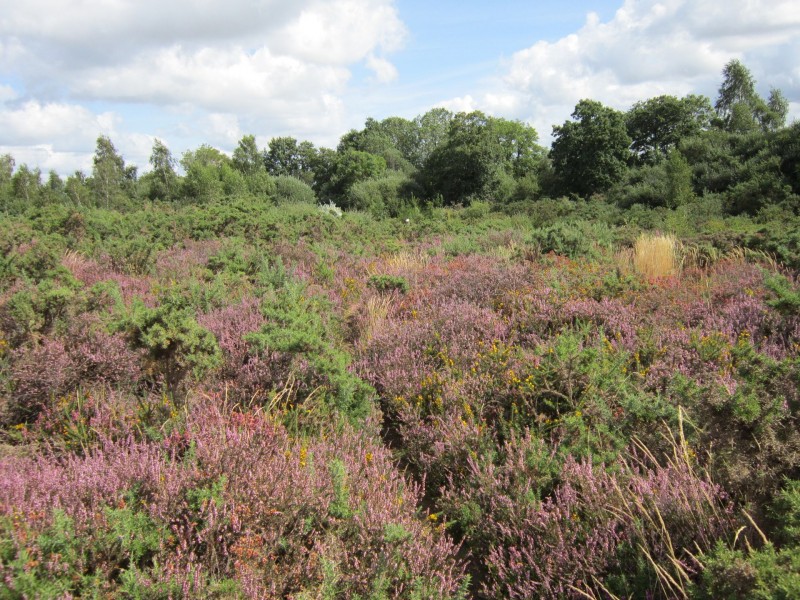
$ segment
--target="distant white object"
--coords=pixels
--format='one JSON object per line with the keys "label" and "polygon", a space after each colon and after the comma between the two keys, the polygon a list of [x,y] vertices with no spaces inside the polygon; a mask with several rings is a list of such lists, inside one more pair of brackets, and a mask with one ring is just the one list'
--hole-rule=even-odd
{"label": "distant white object", "polygon": [[406,218],[404,222],[407,224],[410,223],[410,219],[408,218]]}

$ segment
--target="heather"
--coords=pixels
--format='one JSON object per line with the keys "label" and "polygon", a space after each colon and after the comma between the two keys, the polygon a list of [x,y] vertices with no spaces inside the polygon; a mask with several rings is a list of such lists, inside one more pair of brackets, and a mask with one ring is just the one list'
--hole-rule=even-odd
{"label": "heather", "polygon": [[[661,148],[634,144],[629,163],[607,171],[572,163],[565,146],[584,116],[604,108],[586,100],[549,155],[536,145],[514,149],[502,144],[529,138],[523,125],[476,114],[451,115],[429,155],[394,141],[386,123],[369,120],[365,131],[348,133],[337,151],[304,147],[308,160],[287,171],[275,148],[248,156],[256,141],[247,135],[232,159],[207,146],[185,156],[185,175],[170,174],[168,191],[151,174],[125,179],[111,196],[100,197],[93,184],[70,179],[68,191],[40,186],[34,202],[8,196],[0,228],[0,598],[598,598],[794,598],[799,593],[800,469],[800,285],[797,269],[796,127],[737,130],[712,122]],[[657,101],[628,114],[633,133]]]}

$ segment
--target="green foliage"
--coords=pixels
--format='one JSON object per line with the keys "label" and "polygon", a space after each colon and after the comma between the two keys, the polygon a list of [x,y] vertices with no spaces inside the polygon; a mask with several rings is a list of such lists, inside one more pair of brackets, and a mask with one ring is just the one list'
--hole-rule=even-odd
{"label": "green foliage", "polygon": [[631,148],[639,160],[644,163],[655,163],[666,157],[671,149],[675,148],[682,139],[690,137],[709,127],[713,111],[709,99],[703,96],[691,95],[679,99],[673,96],[664,95],[637,102],[626,114],[627,131],[632,140]]}
{"label": "green foliage", "polygon": [[158,306],[150,308],[137,298],[126,312],[118,317],[115,328],[126,333],[134,345],[147,351],[157,373],[163,375],[165,382],[169,389],[176,390],[183,379],[190,373],[196,378],[217,367],[221,361],[221,353],[213,334],[198,324],[195,315],[195,310],[185,295],[178,288],[170,288],[160,295]]}
{"label": "green foliage", "polygon": [[307,204],[311,205],[316,204],[316,196],[313,190],[308,184],[294,176],[284,175],[280,175],[274,178],[275,190],[274,195],[276,202],[279,206],[286,204]]}
{"label": "green foliage", "polygon": [[411,200],[415,192],[419,193],[419,188],[413,180],[402,174],[389,172],[383,177],[364,180],[356,183],[349,189],[347,206],[359,210],[367,211],[376,217],[397,217]]}
{"label": "green foliage", "polygon": [[348,483],[348,474],[346,465],[340,459],[333,459],[328,463],[328,468],[331,479],[333,496],[328,509],[330,516],[336,519],[347,519],[351,517],[353,513],[350,507],[350,495]]}
{"label": "green foliage", "polygon": [[711,554],[700,557],[705,566],[700,583],[692,591],[691,597],[700,600],[735,599],[772,600],[790,600],[800,596],[800,545],[778,551],[771,543],[757,550],[731,550],[721,541]]}
{"label": "green foliage", "polygon": [[174,200],[177,196],[179,189],[180,181],[175,171],[176,162],[167,146],[159,140],[155,139],[149,160],[152,170],[146,175],[142,177],[141,184],[147,188],[146,195],[152,200],[158,199],[167,201]]}
{"label": "green foliage", "polygon": [[547,253],[551,252],[572,258],[596,256],[600,247],[611,244],[611,230],[602,223],[592,223],[585,221],[576,221],[574,222],[558,222],[552,225],[538,228],[531,231],[527,242],[540,253]]}
{"label": "green foliage", "polygon": [[338,200],[345,208],[351,207],[348,193],[352,186],[358,182],[381,176],[386,169],[386,161],[382,157],[356,150],[348,149],[344,153],[335,155],[329,177],[320,187],[320,194],[323,198],[328,197],[334,200]]}
{"label": "green foliage", "polygon": [[765,279],[765,284],[768,289],[773,292],[775,298],[768,301],[768,304],[782,313],[787,315],[794,316],[800,315],[800,290],[795,290],[789,281],[782,275],[776,274]]}
{"label": "green foliage", "polygon": [[287,357],[290,361],[292,371],[305,386],[305,393],[309,394],[319,388],[329,409],[335,409],[352,421],[360,421],[372,410],[372,388],[348,370],[350,358],[337,344],[328,307],[320,298],[308,297],[301,286],[288,285],[265,300],[262,311],[268,322],[258,332],[247,335],[246,339],[256,353],[277,352]]}
{"label": "green foliage", "polygon": [[136,172],[135,167],[126,167],[124,160],[117,152],[112,142],[107,136],[100,136],[97,140],[97,144],[93,164],[92,177],[90,181],[90,187],[94,193],[96,205],[106,208],[121,208],[128,204],[129,196],[136,178]]}
{"label": "green foliage", "polygon": [[668,153],[665,167],[665,171],[667,182],[665,201],[666,206],[673,209],[690,202],[694,196],[692,185],[692,169],[686,160],[678,150],[673,150]]}
{"label": "green foliage", "polygon": [[381,292],[386,292],[397,291],[404,294],[409,291],[409,285],[406,279],[402,276],[382,275],[372,275],[368,280],[367,285]]}
{"label": "green foliage", "polygon": [[0,518],[0,529],[3,541],[0,545],[0,562],[5,568],[5,584],[0,593],[2,599],[51,598],[69,596],[100,597],[115,589],[124,597],[163,599],[176,596],[181,587],[165,578],[156,583],[143,573],[160,570],[154,563],[155,556],[170,535],[143,511],[137,510],[138,501],[134,492],[125,496],[129,506],[107,508],[97,517],[102,517],[97,528],[90,532],[76,532],[73,519],[60,510],[53,511],[52,522],[39,533],[21,530],[20,524],[13,525],[10,518]]}
{"label": "green foliage", "polygon": [[573,193],[585,198],[597,193],[604,192],[621,179],[625,173],[630,155],[629,147],[631,143],[626,127],[624,114],[591,100],[580,100],[572,114],[572,120],[554,128],[553,133],[554,139],[550,154],[554,169],[564,193]]}
{"label": "green foliage", "polygon": [[459,113],[450,121],[446,139],[433,150],[426,161],[422,174],[422,179],[429,195],[441,195],[445,203],[451,205],[466,202],[473,199],[501,202],[507,201],[514,193],[514,177],[528,176],[541,159],[542,150],[536,143],[538,136],[533,128],[520,122],[491,117],[478,111],[467,114]]}

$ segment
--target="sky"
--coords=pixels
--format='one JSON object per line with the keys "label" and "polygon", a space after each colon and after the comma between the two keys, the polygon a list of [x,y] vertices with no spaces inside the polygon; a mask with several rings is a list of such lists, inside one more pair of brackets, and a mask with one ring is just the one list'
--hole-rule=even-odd
{"label": "sky", "polygon": [[790,101],[790,120],[800,117],[800,3],[795,0],[435,0],[17,0],[0,0],[0,154],[11,153],[17,162],[68,175],[79,169],[90,173],[97,136],[107,135],[127,162],[146,172],[153,141],[158,138],[178,157],[204,143],[230,153],[244,135],[253,134],[262,148],[275,136],[290,136],[333,148],[347,130],[362,128],[367,118],[414,117],[436,106],[523,121],[535,127],[542,145],[550,145],[552,127],[567,120],[579,99],[590,98],[624,111],[635,102],[663,94],[704,94],[715,100],[726,62],[739,58],[750,70],[763,97],[778,87]]}

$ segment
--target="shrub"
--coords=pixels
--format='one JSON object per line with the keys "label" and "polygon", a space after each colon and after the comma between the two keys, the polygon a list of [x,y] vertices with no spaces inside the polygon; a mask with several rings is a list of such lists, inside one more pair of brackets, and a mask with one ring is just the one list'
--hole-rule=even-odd
{"label": "shrub", "polygon": [[316,195],[310,186],[303,181],[295,177],[285,175],[281,175],[274,178],[275,191],[274,192],[276,204],[280,205],[291,204],[306,204],[313,205],[317,203]]}
{"label": "shrub", "polygon": [[317,389],[321,391],[328,409],[335,409],[353,421],[363,419],[372,409],[372,388],[348,370],[350,356],[337,346],[334,328],[326,311],[327,306],[321,298],[307,298],[302,286],[287,286],[261,305],[266,322],[257,332],[245,336],[254,353],[259,356],[269,353],[276,353],[284,358],[286,366],[285,376],[287,382],[296,378],[302,387],[295,391],[299,399]]}
{"label": "shrub", "polygon": [[157,306],[152,308],[137,299],[128,310],[119,317],[114,327],[128,336],[134,346],[147,351],[154,373],[162,375],[168,388],[177,392],[182,381],[190,373],[197,379],[221,363],[221,354],[214,335],[197,323],[196,312],[185,295],[178,288],[172,288],[162,293]]}
{"label": "shrub", "polygon": [[385,292],[397,291],[404,294],[409,291],[409,285],[405,278],[400,276],[384,275],[371,275],[366,285],[378,291]]}

